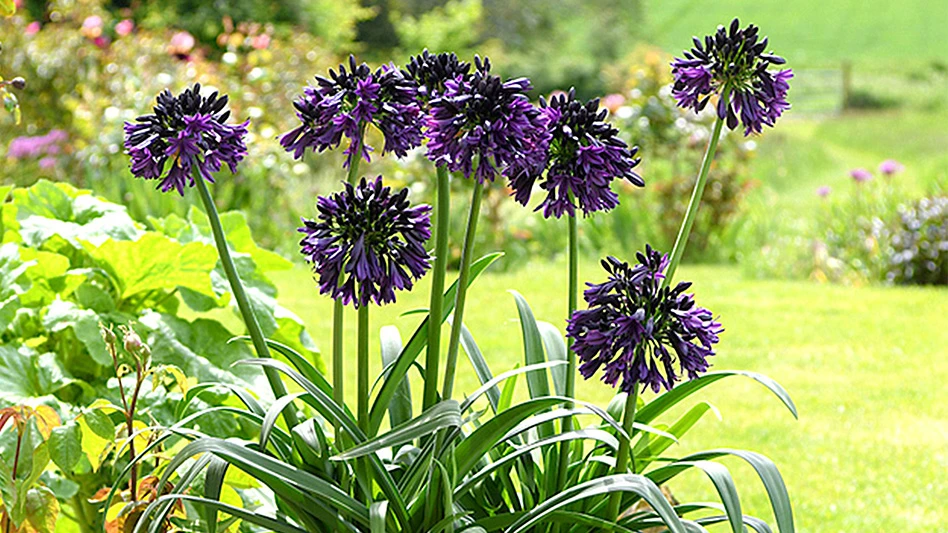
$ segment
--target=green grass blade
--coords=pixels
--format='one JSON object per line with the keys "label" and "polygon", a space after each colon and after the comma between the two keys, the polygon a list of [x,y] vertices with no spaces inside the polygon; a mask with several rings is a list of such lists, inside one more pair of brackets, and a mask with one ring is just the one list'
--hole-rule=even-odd
{"label": "green grass blade", "polygon": [[705,472],[714,485],[721,499],[727,517],[733,533],[743,533],[744,529],[743,524],[743,514],[741,510],[741,505],[735,484],[728,469],[723,465],[709,461],[695,461],[694,466]]}
{"label": "green grass blade", "polygon": [[[485,385],[493,379],[493,375],[488,365],[468,328],[462,324],[461,333],[461,344],[464,349],[481,384]],[[500,391],[496,385],[491,387],[486,391],[487,397],[495,413],[499,412],[498,408],[501,395]]]}
{"label": "green grass blade", "polygon": [[[427,344],[427,333],[428,323],[431,317],[425,318],[413,334],[397,359],[379,392],[370,410],[369,434],[375,434],[381,425],[384,416],[401,380]],[[503,255],[501,252],[487,255],[471,264],[470,283],[473,283],[486,268]],[[457,285],[457,279],[445,293],[443,315],[440,319],[442,324],[453,310]]]}
{"label": "green grass blade", "polygon": [[461,405],[461,411],[466,412],[475,403],[478,398],[497,386],[500,383],[512,377],[526,373],[533,373],[547,369],[556,366],[562,366],[566,362],[552,361],[529,365],[522,367],[518,367],[500,374],[486,382],[479,388],[469,395]]}
{"label": "green grass blade", "polygon": [[[652,439],[644,438],[636,443],[633,454],[637,458],[647,458],[639,462],[637,459],[637,467],[641,470],[652,462],[651,458],[657,457],[676,441],[667,437],[659,436]],[[680,418],[668,429],[668,433],[679,439],[697,423],[707,411],[715,409],[708,402],[699,402]]]}
{"label": "green grass blade", "polygon": [[[517,306],[522,330],[524,349],[524,362],[526,366],[541,364],[547,362],[544,352],[543,344],[537,324],[530,306],[519,292],[512,290],[508,292],[514,296]],[[531,398],[550,396],[550,388],[546,373],[532,373],[527,376],[527,383]]]}
{"label": "green grass blade", "polygon": [[442,429],[452,427],[459,427],[462,423],[461,414],[456,400],[448,400],[436,404],[413,420],[399,426],[389,432],[369,440],[330,459],[338,461],[345,461],[371,454],[386,448],[395,447],[432,434]]}
{"label": "green grass blade", "polygon": [[[215,501],[220,499],[221,494],[227,469],[229,465],[226,461],[216,457],[212,457],[205,474],[204,493],[204,497],[209,500]],[[208,533],[217,533],[218,509],[212,506],[205,509],[205,518],[207,522],[206,528]]]}
{"label": "green grass blade", "polygon": [[618,492],[630,492],[639,496],[655,509],[671,533],[686,533],[685,527],[670,505],[657,485],[644,476],[632,474],[614,475],[592,480],[566,489],[541,503],[534,508],[524,513],[520,519],[509,528],[509,533],[523,533],[547,518],[552,513],[581,500]]}
{"label": "green grass blade", "polygon": [[[214,500],[181,494],[175,494],[160,497],[150,505],[148,509],[161,504],[178,500],[205,507],[237,517],[247,522],[260,526],[276,533],[309,533],[293,525],[258,513],[219,502]],[[148,512],[146,509],[146,517]]]}
{"label": "green grass blade", "polygon": [[635,418],[637,422],[648,424],[670,408],[702,388],[724,378],[732,376],[743,376],[754,380],[760,383],[778,397],[796,418],[798,417],[796,408],[787,391],[775,381],[768,377],[757,373],[742,371],[728,371],[710,372],[698,378],[681,383],[671,390],[660,395],[638,410]]}
{"label": "green grass blade", "polygon": [[283,396],[275,400],[268,410],[262,422],[260,430],[259,443],[262,450],[266,450],[271,433],[276,426],[276,422],[286,407],[306,393],[295,393]]}
{"label": "green grass blade", "polygon": [[[537,324],[547,356],[550,361],[567,361],[567,347],[562,333],[552,324],[542,321],[538,321]],[[556,394],[560,396],[566,396],[566,376],[567,370],[566,366],[558,366],[551,368],[550,372]]]}
{"label": "green grass blade", "polygon": [[370,529],[370,533],[386,533],[385,525],[388,507],[388,501],[379,501],[371,504],[369,508]]}
{"label": "green grass blade", "polygon": [[[412,418],[412,402],[410,385],[406,374],[398,385],[388,407],[390,425],[393,429]],[[403,349],[401,337],[397,328],[393,326],[383,326],[380,331],[381,356],[383,368],[393,364]]]}

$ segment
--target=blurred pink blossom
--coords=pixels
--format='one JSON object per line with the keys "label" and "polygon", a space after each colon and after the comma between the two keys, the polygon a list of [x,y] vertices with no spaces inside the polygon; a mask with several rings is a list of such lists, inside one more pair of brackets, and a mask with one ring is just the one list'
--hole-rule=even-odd
{"label": "blurred pink blossom", "polygon": [[872,176],[871,172],[864,168],[856,168],[850,171],[850,177],[858,183],[862,183],[871,180]]}
{"label": "blurred pink blossom", "polygon": [[40,159],[39,164],[40,168],[45,169],[50,169],[55,167],[57,162],[56,158],[52,156],[48,156]]}
{"label": "blurred pink blossom", "polygon": [[904,165],[893,159],[888,159],[879,164],[879,170],[883,175],[887,176],[891,176],[904,170]]}
{"label": "blurred pink blossom", "polygon": [[251,45],[254,49],[261,50],[268,48],[271,42],[271,37],[267,34],[262,34],[252,37],[251,41]]}
{"label": "blurred pink blossom", "polygon": [[618,93],[614,93],[604,96],[600,101],[600,106],[609,110],[610,114],[614,114],[626,101],[624,96]]}
{"label": "blurred pink blossom", "polygon": [[26,26],[24,30],[24,34],[28,36],[34,35],[38,33],[41,29],[41,24],[37,21],[33,21]]}
{"label": "blurred pink blossom", "polygon": [[189,33],[185,31],[179,31],[172,36],[169,42],[169,53],[170,53],[183,59],[187,58],[189,54],[196,44],[195,38]]}
{"label": "blurred pink blossom", "polygon": [[816,190],[816,194],[822,198],[824,198],[828,197],[831,192],[831,187],[825,185],[820,187]]}
{"label": "blurred pink blossom", "polygon": [[115,31],[117,35],[122,36],[126,36],[132,33],[135,27],[134,22],[130,19],[125,19],[115,24]]}
{"label": "blurred pink blossom", "polygon": [[84,36],[90,39],[95,39],[102,35],[103,23],[103,19],[97,15],[91,15],[84,20],[80,32]]}
{"label": "blurred pink blossom", "polygon": [[109,41],[107,37],[101,35],[94,38],[93,42],[98,48],[103,49],[107,48],[109,44]]}

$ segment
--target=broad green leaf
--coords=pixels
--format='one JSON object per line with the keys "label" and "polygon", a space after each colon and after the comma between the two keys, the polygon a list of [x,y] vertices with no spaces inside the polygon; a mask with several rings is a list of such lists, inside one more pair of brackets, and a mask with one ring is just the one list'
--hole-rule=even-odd
{"label": "broad green leaf", "polygon": [[697,468],[705,472],[711,480],[720,497],[726,511],[732,531],[732,533],[743,533],[744,530],[743,525],[741,506],[736,487],[728,469],[723,465],[709,461],[696,461],[691,464]]}
{"label": "broad green leaf", "polygon": [[118,282],[121,288],[120,298],[124,300],[132,296],[151,291],[172,290],[180,286],[214,297],[209,275],[217,261],[217,255],[213,247],[200,243],[181,244],[159,233],[147,232],[136,241],[107,240],[98,247],[87,245],[86,250],[99,266],[111,274]]}
{"label": "broad green leaf", "polygon": [[96,408],[86,410],[80,418],[80,421],[84,421],[93,434],[102,439],[111,440],[115,438],[115,425],[110,417],[106,414],[104,410]]}
{"label": "broad green leaf", "polygon": [[[634,448],[634,456],[644,458],[642,462],[637,464],[638,470],[641,471],[663,452],[675,442],[668,437],[645,435],[637,442]],[[706,402],[699,402],[674,423],[666,432],[679,439],[697,423],[706,412],[714,410],[713,406]]]}
{"label": "broad green leaf", "polygon": [[433,406],[414,419],[398,426],[386,433],[366,441],[358,446],[349,449],[331,459],[339,461],[345,461],[371,454],[386,448],[393,448],[420,438],[431,436],[439,430],[450,427],[460,427],[462,422],[458,402],[454,400],[445,400]]}
{"label": "broad green leaf", "polygon": [[29,524],[36,533],[54,533],[56,526],[60,510],[60,506],[56,497],[51,490],[45,487],[40,486],[31,489],[27,492],[25,505],[26,519]]}
{"label": "broad green leaf", "polygon": [[[535,318],[527,302],[518,292],[511,290],[510,292],[515,298],[520,318],[524,349],[524,364],[528,366],[545,363],[546,359],[543,348],[543,344]],[[549,381],[545,372],[530,372],[526,378],[531,398],[538,398],[550,395]]]}
{"label": "broad green leaf", "polygon": [[83,343],[89,355],[98,365],[111,366],[113,362],[102,337],[99,325],[101,319],[94,311],[80,308],[73,303],[56,299],[48,306],[42,323],[50,332],[57,332],[68,328],[72,328],[77,338]]}
{"label": "broad green leaf", "polygon": [[[562,334],[554,325],[543,321],[537,321],[538,329],[542,338],[543,344],[547,357],[551,361],[567,361],[567,347]],[[556,394],[562,396],[566,395],[567,366],[553,366],[550,371]]]}
{"label": "broad green leaf", "polygon": [[[246,215],[238,211],[231,211],[220,214],[221,224],[227,239],[228,247],[233,251],[249,255],[263,272],[292,269],[293,264],[278,254],[259,247],[253,239],[251,229],[247,222]],[[192,232],[189,240],[201,240],[210,244],[214,243],[211,229],[206,215],[193,205],[188,215]],[[183,235],[178,239],[184,242],[191,242]]]}
{"label": "broad green leaf", "polygon": [[50,457],[55,464],[65,473],[70,473],[82,457],[82,437],[80,428],[76,423],[72,422],[65,425],[57,427],[53,429],[48,442]]}
{"label": "broad green leaf", "polygon": [[[465,325],[462,324],[461,331],[461,344],[464,349],[481,384],[484,385],[491,381],[494,377],[473,336]],[[498,406],[501,396],[501,394],[496,385],[486,391],[486,393],[489,401],[495,413],[499,411]]]}
{"label": "broad green leaf", "polygon": [[282,520],[278,520],[258,512],[250,511],[221,502],[203,498],[181,494],[164,496],[152,503],[145,511],[145,516],[150,515],[159,505],[177,500],[205,508],[213,508],[220,512],[228,514],[264,528],[268,531],[279,533],[308,533],[307,531]]}
{"label": "broad green leaf", "polygon": [[50,353],[38,354],[32,349],[22,345],[19,349],[10,345],[0,345],[0,400],[16,404],[35,398],[53,394],[69,383],[69,379],[65,376],[59,361],[55,355]]}

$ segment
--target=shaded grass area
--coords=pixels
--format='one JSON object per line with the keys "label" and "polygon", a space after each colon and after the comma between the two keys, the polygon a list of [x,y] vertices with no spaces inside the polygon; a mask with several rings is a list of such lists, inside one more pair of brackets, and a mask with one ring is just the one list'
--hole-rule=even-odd
{"label": "shaded grass area", "polygon": [[[719,313],[726,328],[714,367],[756,371],[777,379],[792,394],[801,415],[796,422],[778,400],[752,381],[733,378],[706,389],[699,398],[712,402],[723,414],[721,422],[708,414],[672,453],[724,447],[745,448],[765,454],[777,463],[788,484],[800,532],[907,532],[936,530],[948,521],[943,503],[948,497],[944,474],[948,469],[948,406],[945,402],[943,380],[948,373],[948,330],[942,326],[948,313],[948,291],[910,288],[852,288],[783,281],[749,281],[741,278],[736,267],[683,267],[681,277],[695,282],[699,303]],[[565,315],[565,265],[537,263],[512,273],[490,274],[477,281],[466,313],[467,323],[496,375],[522,361],[522,343],[514,300],[506,291],[514,287],[530,302],[537,318],[562,326]],[[324,351],[330,346],[331,306],[329,300],[318,295],[307,271],[300,268],[277,276],[282,302],[302,317]],[[425,282],[414,293],[400,295],[399,305],[373,311],[373,330],[390,323],[397,326],[406,340],[418,323],[418,315],[399,318],[398,313],[427,305]],[[731,461],[747,511],[770,519],[765,493],[748,466]],[[685,500],[707,500],[715,498],[709,482],[697,475],[678,479],[671,488]],[[614,392],[599,382],[578,380],[578,396],[605,406]],[[460,362],[457,389],[461,394],[475,390],[476,378],[465,360]],[[600,280],[602,271],[593,262],[582,263],[581,279]],[[354,353],[355,314],[347,319],[348,351]],[[355,391],[354,354],[351,382],[346,385],[351,394]],[[517,393],[526,394],[522,380]],[[373,349],[377,351],[377,335],[373,335]]]}

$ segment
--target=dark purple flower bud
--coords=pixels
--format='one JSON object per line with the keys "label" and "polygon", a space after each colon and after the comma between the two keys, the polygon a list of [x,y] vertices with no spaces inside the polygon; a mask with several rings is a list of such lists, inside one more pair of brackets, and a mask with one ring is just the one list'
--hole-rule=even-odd
{"label": "dark purple flower bud", "polygon": [[709,310],[696,306],[693,295],[683,293],[690,287],[690,283],[678,283],[674,288],[661,286],[669,258],[647,246],[645,254],[637,253],[638,264],[631,266],[612,257],[601,262],[610,278],[602,284],[589,284],[584,296],[590,308],[576,311],[568,321],[567,334],[574,342],[571,348],[582,362],[578,370],[587,379],[603,367],[603,381],[614,387],[621,381],[621,390],[628,393],[637,384],[645,385],[657,392],[663,387],[669,390],[685,375],[692,380],[709,368],[707,358],[714,355],[712,348],[719,340],[718,336],[723,330]]}
{"label": "dark purple flower bud", "polygon": [[471,65],[467,62],[460,61],[455,53],[447,53],[431,54],[426,48],[420,55],[412,57],[406,67],[404,74],[414,80],[418,85],[418,95],[420,100],[427,102],[442,95],[446,88],[446,81],[455,80],[459,77],[465,77],[469,74]]}
{"label": "dark purple flower bud", "polygon": [[213,173],[219,172],[224,164],[235,174],[239,163],[247,154],[245,138],[249,121],[239,124],[226,124],[230,114],[226,109],[228,98],[215,92],[208,96],[201,96],[199,83],[176,96],[167,90],[158,95],[153,114],[139,116],[134,123],[125,122],[125,147],[131,158],[131,171],[136,177],[161,180],[158,186],[164,193],[173,189],[183,196],[185,186],[195,186],[194,169],[206,180],[214,183]]}
{"label": "dark purple flower bud", "polygon": [[422,277],[430,267],[430,257],[424,245],[430,237],[430,205],[412,206],[407,198],[408,188],[393,194],[391,188],[383,185],[380,176],[373,180],[362,179],[358,185],[346,184],[344,191],[317,199],[318,218],[314,220],[303,219],[304,226],[298,230],[305,235],[300,242],[301,252],[317,274],[321,294],[328,294],[358,308],[372,301],[379,304],[395,302],[395,290],[411,290],[414,281]]}
{"label": "dark purple flower bud", "polygon": [[371,123],[381,131],[385,141],[383,153],[393,152],[399,157],[404,157],[410,149],[421,144],[422,113],[417,101],[417,86],[411,78],[406,76],[392,65],[385,65],[373,72],[365,63],[357,65],[354,57],[350,56],[348,68],[341,64],[338,73],[330,69],[329,78],[316,76],[318,86],[304,88],[302,96],[294,103],[301,125],[280,137],[281,145],[298,159],[302,157],[307,148],[321,152],[338,147],[344,137],[348,139],[346,168],[355,156],[370,161],[371,146],[363,144],[359,154],[355,154],[357,140],[363,136],[363,128]]}
{"label": "dark purple flower bud", "polygon": [[561,217],[564,213],[574,217],[577,205],[586,214],[601,210],[606,211],[618,206],[618,195],[609,188],[614,179],[626,179],[640,187],[645,183],[632,169],[641,161],[636,157],[637,147],[629,148],[618,136],[618,130],[605,121],[607,110],[600,109],[598,98],[584,103],[575,99],[575,90],[568,93],[553,97],[549,103],[541,98],[541,110],[547,119],[548,140],[544,137],[549,148],[546,157],[522,160],[523,164],[511,166],[507,171],[515,200],[524,205],[528,203],[535,183],[540,179],[540,187],[547,192],[547,198],[536,208],[543,211],[544,217]]}
{"label": "dark purple flower bud", "polygon": [[429,140],[427,147],[428,158],[438,164],[443,164],[453,172],[462,172],[469,179],[473,173],[478,182],[493,181],[496,175],[508,169],[524,168],[542,164],[545,159],[549,135],[546,128],[546,117],[530,103],[525,93],[531,89],[530,82],[524,78],[505,81],[489,73],[490,63],[475,57],[476,72],[469,76],[460,76],[446,81],[444,94],[431,101],[426,134]]}
{"label": "dark purple flower bud", "polygon": [[[676,58],[671,64],[675,81],[672,93],[679,106],[700,112],[706,107],[712,95],[718,95],[717,115],[726,120],[729,128],[734,129],[743,124],[745,135],[762,132],[763,126],[774,126],[776,121],[790,106],[786,98],[793,72],[789,69],[770,72],[767,67],[786,64],[783,58],[766,52],[767,38],[760,39],[758,28],[753,25],[741,29],[738,19],[734,19],[729,28],[719,27],[715,34],[704,39],[693,38],[694,48],[683,53],[684,58]],[[725,91],[728,95],[727,100],[720,98]]]}

